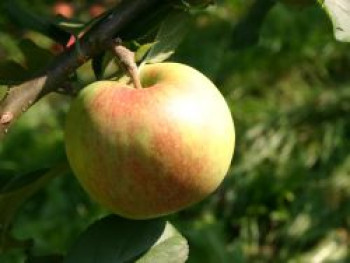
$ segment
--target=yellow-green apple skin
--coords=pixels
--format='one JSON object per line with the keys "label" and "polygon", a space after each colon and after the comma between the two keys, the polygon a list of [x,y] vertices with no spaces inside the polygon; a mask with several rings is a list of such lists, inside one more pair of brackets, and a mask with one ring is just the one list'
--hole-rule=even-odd
{"label": "yellow-green apple skin", "polygon": [[143,89],[136,89],[131,85],[119,83],[115,81],[98,81],[83,89],[73,103],[67,117],[65,131],[65,140],[67,156],[73,171],[82,186],[93,199],[116,214],[133,219],[144,219],[156,217],[176,212],[200,201],[214,191],[221,184],[229,168],[234,149],[235,139],[234,126],[230,111],[223,97],[211,81],[198,71],[186,65],[175,63],[158,63],[144,66],[140,73]]}

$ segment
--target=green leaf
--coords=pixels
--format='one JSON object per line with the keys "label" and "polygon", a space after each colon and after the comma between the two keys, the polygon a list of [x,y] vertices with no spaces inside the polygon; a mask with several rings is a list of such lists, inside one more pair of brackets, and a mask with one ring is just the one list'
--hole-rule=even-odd
{"label": "green leaf", "polygon": [[135,58],[136,62],[142,61],[142,60],[145,56],[150,50],[154,45],[155,44],[153,41],[152,43],[148,43],[144,44],[139,47],[138,48],[135,54]]}
{"label": "green leaf", "polygon": [[120,31],[120,33],[116,37],[120,37],[124,42],[129,41],[135,41],[135,40],[139,43],[148,43],[153,41],[158,32],[159,28],[162,23],[169,15],[169,13],[175,8],[167,1],[162,1],[158,4],[156,9],[153,8],[151,12],[145,10],[144,15],[141,19],[137,19],[127,27]]}
{"label": "green leaf", "polygon": [[104,66],[103,68],[103,63],[105,55],[105,52],[103,52],[99,54],[92,59],[92,66],[94,74],[97,80],[100,80],[102,78],[105,68]]}
{"label": "green leaf", "polygon": [[19,43],[19,47],[23,54],[25,58],[27,67],[30,73],[35,73],[38,71],[43,69],[53,58],[53,54],[49,51],[36,45],[33,41],[28,39],[24,39]]}
{"label": "green leaf", "polygon": [[201,9],[208,7],[210,5],[216,4],[214,3],[217,1],[213,0],[183,0],[184,3],[190,7],[192,7],[193,9],[193,7]]}
{"label": "green leaf", "polygon": [[54,23],[48,18],[44,16],[40,16],[31,12],[27,7],[15,0],[13,0],[4,2],[4,8],[6,12],[2,15],[7,15],[11,20],[11,21],[24,28],[30,29],[34,31],[39,32],[46,36],[47,36],[57,42],[62,44],[66,44],[69,39],[71,34],[63,30]]}
{"label": "green leaf", "polygon": [[25,249],[30,247],[33,245],[33,241],[30,239],[23,240],[19,240],[15,238],[10,235],[9,231],[7,231],[4,235],[3,233],[1,237],[0,256],[2,252],[5,252],[14,249]]}
{"label": "green leaf", "polygon": [[63,256],[59,254],[52,254],[54,255],[38,256],[28,256],[28,257],[25,262],[26,263],[62,263],[63,261]]}
{"label": "green leaf", "polygon": [[18,84],[27,79],[31,76],[30,75],[29,73],[23,66],[16,62],[8,60],[0,62],[0,85],[11,85]]}
{"label": "green leaf", "polygon": [[25,59],[25,67],[18,63],[11,60],[6,60],[0,63],[0,85],[12,85],[19,84],[26,80],[27,80],[34,76],[34,74],[43,69],[53,58],[51,52],[38,46],[32,41],[28,39],[25,39],[20,42],[18,46],[20,50],[23,54]]}
{"label": "green leaf", "polygon": [[339,41],[348,42],[350,42],[350,1],[348,0],[319,0],[319,2],[326,11],[328,14],[333,24],[335,38]]}
{"label": "green leaf", "polygon": [[143,257],[136,261],[136,263],[182,263],[186,262],[189,253],[189,249],[187,241],[170,223],[167,223],[164,233],[156,243]]}
{"label": "green leaf", "polygon": [[[110,70],[110,66],[116,58],[111,52],[104,52],[92,58],[92,68],[95,76],[97,80],[99,80],[110,77],[109,74],[111,74]],[[114,69],[112,75],[115,76],[116,74],[115,70]]]}
{"label": "green leaf", "polygon": [[60,28],[64,31],[74,35],[78,35],[81,31],[82,32],[86,25],[80,21],[79,21],[72,19],[68,19],[64,17],[60,16],[56,16],[52,21],[52,23],[56,26]]}
{"label": "green leaf", "polygon": [[150,50],[142,63],[156,63],[161,62],[169,58],[173,54],[175,50],[182,40],[186,33],[189,28],[190,19],[190,15],[186,12],[182,11],[178,11],[170,14],[162,23],[156,36],[155,43]]}
{"label": "green leaf", "polygon": [[144,253],[155,244],[164,231],[166,223],[163,219],[142,220],[128,220],[115,215],[110,215],[92,224],[80,237],[77,242],[69,252],[64,262],[67,263],[73,263],[80,262],[89,263],[132,262],[143,253]]}
{"label": "green leaf", "polygon": [[1,188],[0,195],[0,251],[2,251],[9,248],[9,244],[13,243],[8,235],[8,229],[11,222],[15,214],[21,205],[31,196],[44,186],[48,182],[55,177],[59,175],[64,174],[67,170],[67,165],[66,164],[55,167],[54,169],[44,169],[40,170],[24,175],[15,178]]}

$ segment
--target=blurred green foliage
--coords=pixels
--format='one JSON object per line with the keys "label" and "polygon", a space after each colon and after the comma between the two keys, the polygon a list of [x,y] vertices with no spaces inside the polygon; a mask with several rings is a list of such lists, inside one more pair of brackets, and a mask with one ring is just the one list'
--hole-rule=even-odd
{"label": "blurred green foliage", "polygon": [[[169,218],[190,242],[190,263],[243,262],[349,262],[350,231],[350,118],[350,78],[348,74],[350,64],[349,45],[334,41],[331,23],[322,10],[316,5],[303,9],[293,8],[277,3],[269,13],[261,29],[258,45],[238,50],[232,48],[232,36],[235,26],[248,10],[252,1],[240,0],[223,0],[203,12],[195,12],[191,30],[172,59],[191,65],[209,76],[218,86],[230,105],[235,122],[237,137],[236,151],[229,174],[220,189],[212,196],[193,208],[181,212]],[[89,200],[72,175],[55,179],[23,206],[14,223],[12,233],[19,239],[33,238],[35,243],[32,253],[36,255],[63,254],[87,225],[107,212]],[[0,146],[0,183],[4,183],[13,176],[37,169],[50,167],[64,158],[63,131],[64,116],[69,104],[69,99],[56,95],[51,95],[36,105],[16,123]],[[4,18],[0,16],[0,26],[5,29],[0,33],[0,58],[10,57],[19,61],[23,59],[16,45],[21,37],[29,37],[48,48],[52,43],[32,32],[21,31]],[[23,251],[17,250],[0,255],[0,262],[23,262]],[[39,12],[49,13],[49,8],[53,1],[32,1],[31,6]],[[84,7],[85,1],[79,1],[81,18],[87,17]]]}

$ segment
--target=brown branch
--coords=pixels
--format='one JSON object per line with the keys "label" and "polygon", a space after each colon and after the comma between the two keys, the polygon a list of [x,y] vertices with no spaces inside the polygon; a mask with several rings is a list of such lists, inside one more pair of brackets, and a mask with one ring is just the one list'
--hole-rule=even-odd
{"label": "brown branch", "polygon": [[69,49],[57,57],[52,64],[42,71],[43,73],[38,76],[19,85],[12,87],[0,103],[0,140],[12,124],[17,119],[33,104],[48,93],[58,90],[67,80],[68,76],[74,72],[79,67],[91,58],[97,55],[102,51],[107,49],[110,42],[118,33],[123,30],[137,19],[141,19],[139,16],[148,10],[148,11],[157,4],[160,5],[168,1],[160,0],[123,0],[113,11],[113,12],[89,29],[83,37],[79,41],[80,48],[78,53],[74,46]]}
{"label": "brown branch", "polygon": [[0,105],[0,136],[7,132],[8,128],[14,121],[17,118],[29,108],[35,101],[39,96],[42,90],[45,85],[46,80],[46,76],[42,76],[28,81],[22,84],[15,86],[10,89]]}

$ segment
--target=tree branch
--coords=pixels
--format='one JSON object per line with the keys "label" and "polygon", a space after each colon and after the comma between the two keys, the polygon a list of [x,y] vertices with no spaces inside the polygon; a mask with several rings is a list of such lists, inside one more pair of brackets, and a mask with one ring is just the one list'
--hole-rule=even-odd
{"label": "tree branch", "polygon": [[70,48],[56,58],[52,64],[42,71],[43,73],[32,79],[11,88],[1,102],[0,107],[0,140],[14,121],[20,117],[25,111],[42,97],[51,92],[58,90],[75,70],[91,58],[97,55],[102,51],[107,49],[110,42],[120,31],[124,30],[127,26],[131,25],[133,21],[140,19],[140,16],[148,11],[157,4],[160,5],[170,1],[158,0],[123,0],[106,18],[93,25],[79,41],[80,48],[79,53],[74,46]]}

